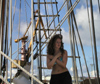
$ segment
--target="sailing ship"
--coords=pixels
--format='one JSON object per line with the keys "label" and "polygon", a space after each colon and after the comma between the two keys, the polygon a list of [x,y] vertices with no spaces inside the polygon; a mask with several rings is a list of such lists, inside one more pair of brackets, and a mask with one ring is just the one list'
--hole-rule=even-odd
{"label": "sailing ship", "polygon": [[[71,50],[71,56],[67,56],[72,59],[72,65],[74,69],[73,71],[74,79],[73,84],[79,84],[80,82],[78,79],[78,75],[77,64],[76,59],[78,59],[82,77],[81,81],[85,84],[84,79],[83,72],[80,58],[81,58],[77,44],[76,33],[79,40],[79,41],[85,64],[87,73],[88,75],[89,83],[92,84],[92,83],[89,71],[86,60],[85,52],[84,51],[82,42],[81,37],[79,33],[77,22],[74,11],[76,7],[79,4],[80,0],[62,0],[64,1],[58,0],[0,0],[0,83],[4,84],[4,83],[8,84],[12,83],[17,84],[43,84],[47,84],[50,82],[48,81],[44,71],[48,70],[44,63],[43,59],[46,59],[46,46],[51,37],[57,33],[63,34],[62,33],[62,26],[67,24],[69,28],[68,30],[69,34]],[[95,63],[93,59],[93,64],[95,65],[97,76],[97,84],[100,84],[99,78],[98,61],[96,46],[96,40],[93,13],[94,15],[93,9],[93,5],[92,1],[94,0],[89,0],[90,2],[91,16],[92,27],[91,28],[93,32],[91,35],[93,35],[93,41],[95,57]],[[33,75],[35,74],[34,69],[34,64],[37,60],[37,69],[38,75]],[[23,24],[22,24],[24,28],[21,27],[21,19],[24,18],[23,20],[25,20]],[[13,69],[17,71],[16,72],[15,74],[11,74]],[[88,0],[86,0],[87,8],[88,10]],[[8,76],[10,77],[9,80],[11,81],[8,81]],[[18,28],[17,29],[16,24],[18,24]],[[90,20],[88,17],[88,21],[90,21]],[[77,55],[76,57],[76,52],[78,53]],[[88,16],[89,17],[89,13],[88,11]],[[99,0],[98,0],[98,4],[99,2]],[[99,6],[98,9],[100,9]]]}

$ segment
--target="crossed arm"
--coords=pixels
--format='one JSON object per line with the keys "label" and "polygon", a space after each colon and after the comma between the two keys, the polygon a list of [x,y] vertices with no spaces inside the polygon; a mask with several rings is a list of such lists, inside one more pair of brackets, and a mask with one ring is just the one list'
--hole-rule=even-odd
{"label": "crossed arm", "polygon": [[63,68],[65,68],[67,63],[67,51],[64,51],[63,58],[63,60],[61,61],[58,59],[61,55],[61,53],[59,53],[56,55],[55,56],[51,55],[47,55],[47,65],[48,69],[51,69],[54,65],[55,62],[60,66]]}

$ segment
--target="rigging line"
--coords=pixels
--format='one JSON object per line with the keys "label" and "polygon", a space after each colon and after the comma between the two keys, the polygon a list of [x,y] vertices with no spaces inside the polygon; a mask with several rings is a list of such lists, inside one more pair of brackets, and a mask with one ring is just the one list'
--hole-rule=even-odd
{"label": "rigging line", "polygon": [[[76,79],[76,84],[80,83],[78,82],[78,71],[77,71],[76,58],[75,57],[76,56],[76,53],[75,53],[75,40],[77,39],[75,38],[75,30],[74,30],[73,20],[74,20],[74,16],[73,16],[73,10],[71,14],[71,21],[72,21],[72,37],[73,37],[73,54],[75,54],[73,55],[73,60],[74,60],[75,75],[76,75],[75,78]],[[70,6],[72,6],[72,2],[70,1]],[[74,55],[75,55],[75,56]]]}
{"label": "rigging line", "polygon": [[[95,63],[94,60],[95,62],[94,58],[93,49],[92,36],[90,23],[89,13],[88,4],[88,0],[86,0],[87,8],[88,20],[90,33],[91,44],[92,52],[93,61],[93,65],[94,65],[96,64]],[[95,75],[96,78],[96,73],[94,73]],[[95,69],[95,65],[94,67],[94,71]]]}
{"label": "rigging line", "polygon": [[[50,23],[50,21],[54,18],[51,18],[48,23]],[[47,24],[45,24],[44,27],[45,28]],[[42,39],[44,35],[40,38]],[[38,31],[38,33],[39,33],[39,32]]]}
{"label": "rigging line", "polygon": [[[57,13],[56,11],[58,18],[58,22],[59,24],[59,20],[58,11],[58,7],[56,2],[56,9]],[[56,0],[54,1],[57,2]],[[61,35],[61,30],[60,33]]]}
{"label": "rigging line", "polygon": [[[12,27],[12,31],[13,29],[14,20],[15,16],[16,6],[16,0],[15,1],[14,12],[13,16]],[[9,45],[9,48],[7,53],[9,54],[10,47],[10,43]],[[8,7],[8,9],[9,9],[9,8]]]}
{"label": "rigging line", "polygon": [[[65,20],[68,18],[69,15],[79,2],[80,0],[77,0],[73,5],[68,11],[62,19],[62,20],[58,23],[58,25],[55,27],[55,30],[60,28],[61,25],[65,22]],[[49,36],[51,36],[53,34],[53,32]],[[45,43],[48,39],[45,40]],[[47,43],[45,44],[46,47]],[[59,28],[57,28],[59,26]],[[43,46],[44,44],[42,46]],[[59,26],[60,25],[60,26]],[[55,32],[56,33],[56,32]]]}
{"label": "rigging line", "polygon": [[[84,58],[85,63],[88,75],[90,84],[92,84],[90,77],[89,72],[86,61],[85,55],[82,43],[79,33],[78,28],[76,21],[75,15],[73,10],[72,12],[73,16],[76,28],[79,39],[82,51]],[[72,6],[72,3],[71,4]]]}
{"label": "rigging line", "polygon": [[[79,51],[77,43],[75,31],[74,30],[74,34],[76,45],[77,52],[78,56],[80,56],[79,53]],[[79,57],[79,62],[81,71],[83,82],[83,84],[84,84],[84,81],[82,68],[80,59]]]}
{"label": "rigging line", "polygon": [[[12,59],[12,0],[10,0],[10,59]],[[11,68],[12,65],[10,60],[10,81],[12,77],[12,66]]]}
{"label": "rigging line", "polygon": [[[6,4],[6,9],[5,16],[6,16],[5,19],[5,25],[4,23],[5,26],[4,31],[5,29],[4,35],[5,33],[4,37],[5,35],[4,40],[4,44],[5,42],[4,47],[4,53],[8,54],[7,53],[7,48],[8,50],[7,46],[8,42],[7,38],[8,32],[8,27],[7,23],[8,21],[8,17],[6,15],[8,15],[8,4],[9,0]],[[4,63],[2,68],[5,68],[2,70],[4,70],[3,74],[4,72],[3,77],[5,76],[6,66],[6,60],[4,56]]]}
{"label": "rigging line", "polygon": [[98,4],[99,12],[100,14],[100,7],[99,0],[98,0]]}
{"label": "rigging line", "polygon": [[[47,15],[46,3],[44,4],[45,6],[45,14]],[[46,16],[47,28],[48,29],[48,19]],[[48,31],[48,35],[49,33],[49,29]],[[45,0],[44,1],[45,3]]]}
{"label": "rigging line", "polygon": [[[2,27],[1,27],[3,35],[2,38],[3,38],[2,41],[3,43],[1,44],[5,46],[2,48],[2,52],[3,50],[5,54],[6,50],[6,32],[5,34],[6,30],[6,26],[5,28],[6,21],[5,17],[6,13],[5,11],[7,6],[6,7],[7,3],[6,4],[4,0],[1,4],[5,3],[4,4],[2,10],[3,8],[3,17],[2,15],[3,20],[2,23],[3,21]],[[1,67],[3,78],[5,76],[5,72],[6,68],[5,63],[5,57],[3,58],[2,56],[1,60],[2,58],[2,66],[1,64],[2,68]],[[2,13],[2,12],[1,11],[1,13]]]}
{"label": "rigging line", "polygon": [[[68,25],[69,25],[70,50],[71,49],[71,55],[72,55],[73,49],[72,48],[74,47],[72,46],[72,39],[71,38],[72,35],[71,35],[71,22],[70,22],[70,15],[68,16]],[[69,10],[69,5],[68,2],[67,2],[67,10]],[[75,67],[73,66],[74,65],[72,61],[72,66]],[[73,74],[74,74],[74,71],[73,71]],[[67,0],[66,0],[67,1]]]}
{"label": "rigging line", "polygon": [[86,61],[85,54],[83,48],[83,47],[80,36],[79,34],[77,25],[74,13],[74,11],[72,11],[74,19],[74,20],[76,27],[76,28],[78,35],[81,47],[84,58],[86,67],[88,73],[89,79],[90,84],[92,84],[89,73]]}
{"label": "rigging line", "polygon": [[[65,3],[66,1],[65,0],[58,12],[57,12],[57,15],[65,5]],[[52,17],[51,20],[49,21],[50,24],[49,24],[49,28],[52,23],[56,17],[54,17],[54,19]],[[43,37],[45,34],[42,36]],[[50,21],[52,22],[50,23]],[[61,23],[59,22],[59,23]],[[60,26],[60,24],[59,25]],[[52,19],[53,19],[53,20]],[[51,20],[52,20],[52,21]]]}
{"label": "rigging line", "polygon": [[[73,44],[72,44],[72,39],[71,38],[72,37],[72,31],[71,31],[73,29],[71,28],[72,21],[71,22],[70,15],[68,16],[68,24],[69,24],[69,38],[70,38],[71,54],[73,56]],[[67,10],[69,10],[70,7],[69,7],[69,4],[68,4],[69,2],[67,2]],[[75,70],[73,71],[74,78],[77,78],[75,77]],[[72,65],[74,67],[74,64],[72,59]],[[67,1],[67,0],[66,0]],[[74,69],[75,69],[75,68]]]}
{"label": "rigging line", "polygon": [[[71,25],[70,24],[73,24],[73,21],[70,21],[70,14],[68,18],[68,24],[69,24],[69,38],[70,38],[70,45],[71,45],[71,54],[73,54],[73,52],[74,50],[73,50],[72,39],[71,40],[72,32],[71,32]],[[76,73],[77,73],[76,71],[78,71],[74,68],[74,73],[73,74],[74,74],[74,77],[75,77],[77,84],[78,84],[78,80],[77,80],[77,77],[75,77],[75,74],[76,74],[76,76],[78,75]],[[69,10],[69,5],[67,1],[67,10]],[[73,67],[75,67],[74,65],[75,65],[75,63],[73,63]],[[74,35],[74,32],[73,32]],[[76,56],[73,57],[75,59],[74,57]],[[73,27],[73,25],[72,26]],[[72,15],[72,14],[71,14]],[[72,20],[72,19],[71,19]],[[73,56],[73,55],[72,55]],[[73,61],[73,60],[72,60]],[[75,71],[76,70],[76,71]]]}
{"label": "rigging line", "polygon": [[16,6],[16,0],[15,1],[14,11],[13,18],[12,27],[13,29],[14,20],[15,16]]}
{"label": "rigging line", "polygon": [[0,75],[0,79],[1,79],[7,84],[11,84],[9,82]]}
{"label": "rigging line", "polygon": [[[61,10],[65,6],[65,3],[66,1],[64,1],[64,3],[62,5],[57,14],[61,11]],[[54,17],[54,19],[53,18],[51,19],[52,20],[51,23],[49,24],[49,28],[52,23],[56,17]],[[46,34],[43,34],[42,38]],[[58,26],[60,26],[60,21]],[[70,9],[71,10],[71,9]],[[53,19],[53,20],[52,19]],[[49,36],[50,36],[50,35]]]}
{"label": "rigging line", "polygon": [[[4,34],[5,38],[4,41],[5,39],[4,44],[5,42],[4,49],[4,53],[6,53],[7,47],[7,39],[6,41],[7,37],[7,28],[6,26],[5,33],[4,32],[5,36]],[[5,76],[6,66],[6,60],[4,56],[4,62],[3,66],[4,70],[3,71],[4,75],[3,73],[3,78]]]}
{"label": "rigging line", "polygon": [[[61,26],[62,26],[62,25],[68,17],[69,15],[79,2],[80,0],[77,0],[65,15],[62,20],[58,23],[58,25],[55,27],[55,31],[56,29],[60,29]],[[49,38],[53,34],[54,35],[56,33],[56,31],[55,32],[53,32],[49,35]],[[43,46],[44,45],[44,46],[41,51],[45,48],[45,46],[47,45],[47,43],[40,46]],[[48,39],[45,40],[45,43]],[[61,25],[59,26],[59,24]],[[59,28],[57,28],[59,26]],[[64,19],[64,20],[63,20]],[[54,34],[53,34],[54,33]],[[50,39],[49,39],[50,40]]]}
{"label": "rigging line", "polygon": [[[54,13],[53,8],[53,4],[50,4],[52,5],[51,6],[53,18],[54,18]],[[53,23],[54,25],[54,29],[55,27],[55,19]],[[51,1],[51,3],[52,3],[52,1],[52,0]]]}
{"label": "rigging line", "polygon": [[25,0],[30,9],[31,9],[31,8],[27,1]]}
{"label": "rigging line", "polygon": [[[74,34],[76,46],[78,56],[80,56],[78,47],[76,37],[75,31],[74,29]],[[83,84],[84,84],[84,81],[82,68],[80,59],[79,57],[79,62],[81,71],[83,82]]]}
{"label": "rigging line", "polygon": [[81,47],[84,59],[87,71],[89,78],[89,80],[90,84],[92,84],[90,77],[89,72],[87,65],[87,64],[84,51],[81,39],[79,33],[76,21],[74,13],[73,12],[74,17],[74,21],[76,26],[77,33],[79,38],[79,40]]}
{"label": "rigging line", "polygon": [[[9,0],[7,0],[7,4],[6,13],[6,19],[7,23],[6,21],[7,33],[7,40],[6,38],[7,42],[7,48],[6,52],[8,56],[8,24],[9,18],[8,20],[9,12]],[[6,79],[8,79],[8,60],[6,58]]]}
{"label": "rigging line", "polygon": [[[59,10],[57,14],[58,14],[65,5],[65,2],[67,1],[65,1]],[[50,27],[52,23],[56,17],[55,16],[49,25],[49,27]],[[78,1],[78,0],[74,3],[74,5],[81,0]],[[59,21],[59,23],[60,23],[60,22]],[[60,27],[60,24],[59,25]],[[43,36],[44,36],[44,35],[43,34]]]}
{"label": "rigging line", "polygon": [[[19,11],[19,23],[18,34],[18,38],[19,40],[20,33],[20,20],[21,8],[21,0],[20,0]],[[19,60],[19,49],[18,51],[18,56],[17,54]],[[19,48],[19,41],[18,42],[18,50]]]}
{"label": "rigging line", "polygon": [[[78,74],[77,69],[76,60],[75,55],[76,57],[75,52],[75,42],[74,29],[73,20],[73,16],[71,12],[71,19],[72,31],[72,36],[73,46],[72,50],[73,48],[73,54],[72,52],[73,60],[74,68],[75,72],[75,76],[76,84],[78,84]],[[70,3],[71,5],[71,0]]]}
{"label": "rigging line", "polygon": [[25,0],[24,1],[25,9],[26,18],[27,28],[28,26],[27,15],[26,5]]}
{"label": "rigging line", "polygon": [[6,6],[5,17],[4,16],[5,20],[4,23],[5,21],[4,25],[5,25],[3,30],[5,30],[4,33],[4,38],[3,36],[4,39],[4,43],[3,41],[4,45],[4,53],[6,53],[7,47],[7,23],[8,19],[6,15],[9,13],[7,13],[8,11],[7,12],[8,3],[6,3],[5,8]]}
{"label": "rigging line", "polygon": [[[6,13],[7,17],[6,15],[7,24],[6,22],[7,32],[7,36],[8,34],[8,27],[9,17],[8,19],[9,13],[9,0],[7,0],[7,4]],[[8,38],[6,39],[7,41],[7,56],[8,54]]]}
{"label": "rigging line", "polygon": [[[58,15],[58,7],[56,3],[56,7],[57,13]],[[59,16],[58,18],[58,24],[59,22]],[[57,2],[56,0],[54,1]]]}
{"label": "rigging line", "polygon": [[[7,52],[7,24],[6,26],[7,22],[7,16],[6,18],[7,10],[7,5],[9,4],[5,3],[4,8],[5,12],[4,13],[5,18],[4,16],[4,22],[3,26],[4,24],[3,30],[4,36],[3,34],[4,41],[3,39],[4,46],[3,50],[5,54],[6,53],[7,54],[6,50]],[[3,62],[2,66],[1,70],[2,70],[3,77],[5,77],[6,69],[6,58],[4,58],[6,57],[2,58],[2,64]]]}
{"label": "rigging line", "polygon": [[[76,6],[79,3],[80,0],[77,0],[65,15],[62,20],[58,23],[58,25],[55,27],[55,31],[59,25],[61,26],[65,21],[67,19],[68,15],[71,13],[72,10],[76,7]],[[53,32],[49,36],[51,36],[53,34]],[[48,39],[45,40],[45,43]],[[47,43],[45,44],[46,47]],[[62,24],[60,25],[60,23]],[[42,45],[43,46],[44,44]],[[44,48],[41,48],[44,49]],[[62,7],[61,8],[62,8]],[[61,9],[60,9],[61,10]],[[63,20],[64,19],[64,20]],[[62,23],[61,22],[62,22]],[[59,28],[58,28],[59,29]],[[38,51],[39,51],[39,50]]]}
{"label": "rigging line", "polygon": [[[66,1],[65,1],[59,10],[57,14],[58,14],[65,5],[64,5]],[[52,23],[56,17],[55,16],[51,22],[48,27],[50,27]]]}
{"label": "rigging line", "polygon": [[20,69],[24,72],[31,77],[33,77],[31,78],[35,80],[40,84],[44,84],[42,82],[31,74],[25,69],[12,60],[12,59],[1,51],[0,50],[0,54],[1,54],[9,60],[11,61],[9,62],[12,62],[14,64]]}
{"label": "rigging line", "polygon": [[[3,4],[2,5],[3,0],[0,0],[1,1],[0,6],[1,6],[0,9],[0,36],[2,36],[2,8]],[[2,55],[0,53],[0,75],[2,75],[1,66],[2,68]],[[0,52],[2,49],[2,44],[1,46],[2,42],[2,37],[0,39]]]}
{"label": "rigging line", "polygon": [[94,20],[93,11],[92,0],[90,0],[90,4],[91,14],[91,18],[92,26],[93,38],[94,48],[95,58],[96,66],[97,76],[97,80],[98,84],[100,84],[99,78],[99,74],[98,61],[97,53],[96,44],[96,40],[95,31]]}
{"label": "rigging line", "polygon": [[[13,27],[15,15],[16,7],[16,0],[15,1],[14,12],[13,17],[12,26],[12,30],[13,32]],[[9,42],[9,47],[7,52],[9,55],[10,48],[10,44]],[[9,10],[9,5],[8,8]],[[9,16],[9,15],[8,14],[8,16]]]}
{"label": "rigging line", "polygon": [[[56,29],[54,30],[59,29],[61,27],[57,28],[59,25],[60,23],[60,26],[64,23],[68,16],[72,11],[78,3],[80,0],[77,0],[74,4],[65,15],[63,18],[58,24],[55,28]],[[53,33],[53,32],[48,36],[51,36],[52,34],[54,35],[56,33],[56,30],[54,33],[54,34]],[[43,50],[47,44],[47,42],[44,47],[41,49]],[[46,42],[48,39],[45,40],[45,41]],[[44,45],[43,43],[42,47]],[[68,14],[68,15],[67,16],[67,14]],[[64,19],[64,20],[63,21],[63,19]],[[61,22],[62,22],[62,23],[61,24]],[[49,38],[49,40],[50,40],[50,39]]]}
{"label": "rigging line", "polygon": [[[49,8],[48,10],[48,4],[46,4],[47,6],[47,11],[48,17],[47,17],[49,20],[49,10],[48,12]],[[48,37],[49,35],[49,30],[48,31]],[[49,29],[49,26],[48,27],[47,29]],[[47,3],[47,0],[46,1]]]}
{"label": "rigging line", "polygon": [[[76,45],[77,52],[78,56],[80,56],[78,46],[76,38],[76,36],[75,32],[74,32]],[[79,62],[81,71],[83,83],[84,84],[84,80],[83,75],[82,67],[80,58],[79,57]]]}

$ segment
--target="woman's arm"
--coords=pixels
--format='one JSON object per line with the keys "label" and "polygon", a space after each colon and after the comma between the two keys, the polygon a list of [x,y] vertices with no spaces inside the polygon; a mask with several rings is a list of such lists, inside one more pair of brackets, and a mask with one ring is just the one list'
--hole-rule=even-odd
{"label": "woman's arm", "polygon": [[61,53],[58,53],[58,54],[54,56],[50,55],[47,55],[47,68],[50,69],[52,68],[57,59],[57,58],[61,56]]}
{"label": "woman's arm", "polygon": [[67,61],[68,57],[67,52],[65,49],[63,56],[63,60],[61,62],[58,58],[56,61],[56,63],[60,66],[64,68],[66,68]]}

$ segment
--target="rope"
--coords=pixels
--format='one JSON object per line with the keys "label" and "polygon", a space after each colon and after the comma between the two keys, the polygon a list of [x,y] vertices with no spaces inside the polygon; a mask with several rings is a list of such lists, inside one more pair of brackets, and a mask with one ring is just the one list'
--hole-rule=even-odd
{"label": "rope", "polygon": [[[73,49],[72,48],[74,47],[72,46],[72,39],[71,39],[71,22],[70,22],[70,15],[68,16],[68,25],[69,25],[69,38],[70,38],[71,55],[72,55]],[[67,10],[69,10],[69,5],[68,2],[67,2]],[[74,65],[72,61],[72,65]],[[73,73],[74,74],[74,72]],[[67,0],[66,0],[67,1]]]}
{"label": "rope", "polygon": [[[92,52],[93,64],[94,65],[96,64],[95,63],[94,60],[95,62],[94,58],[93,49],[92,36],[90,23],[89,12],[88,5],[88,1],[86,0],[87,8],[88,20],[90,33],[91,44]],[[94,71],[95,70],[95,66],[94,67]],[[95,72],[95,76],[96,78],[96,74]]]}
{"label": "rope", "polygon": [[[15,0],[14,11],[12,24],[12,32],[13,30],[13,26],[15,17],[16,5],[16,0]],[[10,44],[9,42],[9,47],[7,53],[8,55],[10,51]],[[8,8],[9,10],[9,5]]]}
{"label": "rope", "polygon": [[14,12],[13,16],[12,27],[13,28],[14,21],[15,17],[16,5],[16,0],[15,1]]}
{"label": "rope", "polygon": [[[60,29],[60,27],[65,21],[69,15],[76,6],[80,0],[78,0],[73,4],[73,6],[69,9],[69,11],[65,14],[65,16],[62,18],[62,20],[58,23],[58,25],[55,27],[55,30]],[[55,32],[53,32],[49,35],[49,38],[52,35],[53,36],[56,33],[56,31]],[[44,44],[40,46],[43,46],[44,45],[44,47],[41,49],[41,52],[47,44],[47,43],[45,45]],[[48,39],[45,40],[45,43]],[[57,28],[59,26],[59,28]],[[60,26],[59,26],[60,25]],[[54,34],[53,34],[54,33]],[[50,40],[50,39],[49,39]]]}
{"label": "rope", "polygon": [[0,75],[0,79],[1,79],[7,84],[11,84],[6,80]]}
{"label": "rope", "polygon": [[26,18],[27,28],[28,26],[27,15],[26,5],[25,0],[24,1],[25,9]]}
{"label": "rope", "polygon": [[95,58],[96,66],[97,76],[97,80],[98,84],[100,84],[99,77],[99,73],[98,62],[97,51],[96,46],[96,42],[95,29],[94,22],[93,11],[92,0],[90,0],[90,4],[91,16],[92,27],[93,37],[94,48]]}
{"label": "rope", "polygon": [[40,84],[44,84],[42,82],[37,79],[37,78],[32,75],[26,70],[19,65],[15,62],[8,56],[1,51],[0,52],[1,54],[9,60],[14,64],[20,69],[24,72],[35,80]]}
{"label": "rope", "polygon": [[[80,56],[78,47],[76,37],[75,31],[74,33],[75,39],[77,52],[78,54],[78,56]],[[83,82],[83,84],[84,84],[84,81],[82,68],[80,59],[79,57],[79,62],[81,71]]]}
{"label": "rope", "polygon": [[[45,13],[46,15],[47,16],[47,12],[48,12],[46,8],[46,4],[44,4],[45,8]],[[48,30],[48,19],[46,16],[47,27]],[[44,0],[44,2],[48,2],[46,1]],[[48,4],[47,7],[48,9]],[[49,30],[48,33],[49,35]]]}
{"label": "rope", "polygon": [[[72,52],[73,50],[72,54],[73,58],[74,70],[75,74],[76,84],[78,84],[78,74],[77,69],[76,60],[75,55],[76,57],[75,52],[75,35],[73,23],[73,16],[71,12],[71,20],[72,24],[71,22],[72,28],[72,36],[71,34],[73,43],[71,44],[73,44],[72,47]],[[70,0],[70,3],[72,6],[71,2]],[[73,11],[72,10],[72,12],[73,12]]]}
{"label": "rope", "polygon": [[30,9],[31,9],[31,8],[27,1],[25,0]]}
{"label": "rope", "polygon": [[99,0],[98,0],[98,4],[99,12],[100,14],[100,7]]}
{"label": "rope", "polygon": [[[3,0],[1,0],[0,3],[0,36],[2,35],[2,31],[1,33],[2,29],[2,4]],[[0,69],[1,69],[2,65],[2,57],[0,53]],[[2,73],[2,71],[0,70],[0,76]],[[0,42],[1,42],[2,42],[1,38],[0,37]],[[1,48],[0,46],[0,51],[1,49]],[[1,43],[0,44],[1,47],[1,44]]]}
{"label": "rope", "polygon": [[[58,24],[56,28],[55,26],[55,31],[58,26],[59,28],[60,26],[60,24],[63,19],[65,19],[66,15],[67,17],[68,12],[72,11],[71,10],[70,8],[70,11],[67,12],[62,20],[58,23]],[[64,5],[66,1],[62,4],[62,5],[58,12],[58,14],[61,10],[65,5]],[[50,24],[49,23],[49,28],[56,17],[55,16],[53,20],[51,19],[52,20]],[[50,33],[49,38],[51,35]],[[45,43],[47,41],[46,39]],[[44,45],[43,43],[42,47]],[[44,35],[43,33],[43,35],[42,38]],[[75,4],[74,3],[74,5],[75,5]],[[52,33],[53,33],[53,32],[52,31]]]}
{"label": "rope", "polygon": [[[12,59],[12,0],[10,0],[10,47],[9,45],[10,51],[10,59]],[[12,71],[11,64],[11,60],[10,62],[10,80],[12,77]]]}
{"label": "rope", "polygon": [[[19,11],[19,23],[18,34],[18,40],[19,38],[20,34],[19,36],[20,32],[20,20],[21,8],[21,0],[20,0]],[[17,56],[19,60],[19,49],[18,51],[18,55]],[[18,43],[18,50],[19,48],[19,41]]]}
{"label": "rope", "polygon": [[89,79],[90,84],[92,84],[90,77],[89,72],[87,65],[87,64],[84,51],[81,39],[79,33],[77,25],[75,18],[75,16],[73,12],[74,17],[74,21],[76,26],[76,30],[79,38],[79,40],[81,47],[84,59],[87,71]]}
{"label": "rope", "polygon": [[[8,27],[7,23],[8,21],[8,17],[4,17],[5,19],[5,24],[4,22],[5,27],[3,28],[4,34],[3,39],[4,37],[4,43],[3,41],[4,45],[4,53],[7,53],[7,49],[8,45],[7,46],[8,42],[7,38],[9,37],[7,37],[8,33]],[[2,66],[3,65],[1,69],[3,72],[2,71],[3,74],[3,78],[5,76],[6,66],[7,62],[6,64],[6,60],[4,56],[4,60],[2,57],[3,62]],[[5,8],[6,6],[5,11],[6,9],[5,16],[7,14],[8,16],[8,3],[5,3]]]}
{"label": "rope", "polygon": [[[54,29],[55,27],[55,23],[54,14],[53,9],[53,5],[51,4],[52,13],[54,21],[53,23],[54,25]],[[52,0],[51,1],[52,3]]]}
{"label": "rope", "polygon": [[[48,23],[50,23],[49,28],[55,18],[57,18],[56,17],[53,19],[52,17],[49,21]],[[62,5],[61,7],[57,13],[59,13],[61,10],[65,6],[64,4],[65,4],[66,1]],[[44,35],[44,33],[41,39],[43,38]],[[59,25],[60,26],[60,24]],[[44,27],[46,26],[46,25]],[[49,17],[49,16],[48,16]],[[52,21],[51,21],[52,20]],[[51,23],[50,22],[51,22]],[[59,22],[60,23],[60,22]],[[39,32],[38,32],[39,33]]]}
{"label": "rope", "polygon": [[[56,9],[58,15],[58,7],[56,3]],[[58,18],[58,24],[59,22],[59,16]],[[56,0],[54,1],[57,2]]]}
{"label": "rope", "polygon": [[[6,13],[6,22],[7,20],[6,24],[7,32],[7,37],[8,35],[8,24],[9,18],[8,20],[9,12],[9,0],[7,0]],[[5,79],[8,79],[8,71],[7,73],[8,69],[8,60],[6,58],[6,75]],[[7,56],[8,54],[8,36],[6,40],[7,40],[7,51],[6,49]]]}

